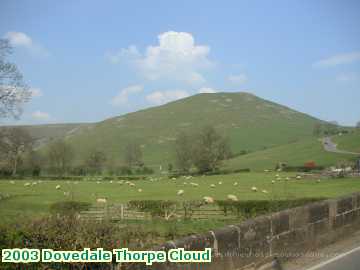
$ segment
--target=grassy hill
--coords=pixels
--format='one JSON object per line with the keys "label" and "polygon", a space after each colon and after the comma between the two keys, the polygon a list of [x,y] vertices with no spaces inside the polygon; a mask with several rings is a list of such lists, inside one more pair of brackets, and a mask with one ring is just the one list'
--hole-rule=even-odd
{"label": "grassy hill", "polygon": [[360,130],[358,129],[353,133],[352,134],[340,135],[332,137],[332,140],[336,143],[338,148],[342,150],[345,150],[357,153],[360,153]]}
{"label": "grassy hill", "polygon": [[229,137],[233,151],[237,153],[243,150],[250,151],[256,151],[290,143],[312,137],[313,128],[315,123],[320,122],[320,120],[278,104],[260,98],[248,93],[217,93],[215,94],[200,94],[163,105],[112,118],[81,129],[68,139],[78,154],[76,159],[80,162],[92,148],[102,149],[115,162],[121,162],[123,147],[130,141],[136,141],[140,143],[143,149],[145,164],[157,166],[161,164],[165,165],[173,161],[173,143],[178,132],[182,130],[196,133],[202,126],[212,125],[220,132]]}
{"label": "grassy hill", "polygon": [[[53,124],[35,125],[31,125],[17,126],[26,130],[31,136],[35,141],[35,147],[40,147],[48,142],[52,139],[64,138],[69,137],[84,128],[92,125],[93,124],[81,123],[68,123],[64,124]],[[0,127],[0,129],[3,128],[5,127]]]}
{"label": "grassy hill", "polygon": [[[323,148],[321,142],[314,138],[310,138],[297,142],[283,145],[237,157],[227,161],[226,160],[225,167],[229,169],[249,168],[252,170],[256,170],[258,171],[266,169],[274,169],[276,164],[279,162],[284,162],[291,166],[300,166],[309,161],[315,161],[316,165],[327,166],[332,165],[355,158],[355,155],[342,154],[326,152]],[[352,138],[352,134],[344,135],[343,138],[349,142]]]}

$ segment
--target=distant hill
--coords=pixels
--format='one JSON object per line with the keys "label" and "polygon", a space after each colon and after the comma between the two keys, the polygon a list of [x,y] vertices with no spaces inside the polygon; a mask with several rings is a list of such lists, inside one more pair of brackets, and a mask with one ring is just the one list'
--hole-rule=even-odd
{"label": "distant hill", "polygon": [[[81,129],[92,125],[93,124],[81,123],[70,123],[66,124],[52,124],[34,125],[30,125],[16,126],[22,128],[26,130],[35,141],[35,148],[39,148],[47,143],[52,139],[67,138],[80,131]],[[2,126],[0,129],[5,127],[7,126]]]}
{"label": "distant hill", "polygon": [[312,137],[314,124],[322,121],[303,113],[298,112],[287,107],[260,98],[252,94],[240,92],[242,93],[229,93],[199,94],[163,105],[108,119],[104,121],[90,125],[80,126],[73,136],[69,136],[68,140],[76,150],[78,163],[94,148],[102,149],[117,163],[122,161],[122,151],[128,141],[138,141],[143,149],[145,163],[149,165],[165,165],[173,161],[173,145],[177,132],[182,131],[196,132],[205,125],[213,125],[217,130],[230,138],[232,148],[234,153],[245,151],[251,152],[295,142]]}
{"label": "distant hill", "polygon": [[[276,163],[280,161],[287,162],[291,165],[302,165],[305,161],[313,160],[320,165],[330,165],[340,161],[349,159],[350,156],[324,152],[320,142],[312,135],[316,123],[326,123],[311,116],[245,92],[231,93],[199,94],[162,105],[115,117],[96,123],[55,124],[31,126],[24,126],[37,141],[37,147],[46,150],[46,145],[51,139],[64,138],[73,146],[76,154],[76,163],[81,164],[92,149],[100,149],[104,151],[112,164],[121,164],[123,156],[122,152],[128,142],[137,141],[143,149],[145,165],[157,168],[174,162],[174,152],[173,147],[176,136],[180,130],[192,133],[199,131],[204,126],[211,125],[230,139],[233,152],[237,156],[230,160],[225,162],[224,166],[231,169],[242,168],[249,168],[257,170],[274,167]],[[334,137],[334,141],[339,143],[339,147],[348,150],[360,150],[359,132],[350,129],[353,133]],[[247,155],[239,155],[247,151]]]}

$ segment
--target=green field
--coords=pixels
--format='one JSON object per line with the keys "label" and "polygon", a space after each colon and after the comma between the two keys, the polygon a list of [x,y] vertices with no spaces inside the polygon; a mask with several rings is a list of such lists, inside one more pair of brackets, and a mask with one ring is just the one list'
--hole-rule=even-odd
{"label": "green field", "polygon": [[353,152],[360,153],[360,130],[355,130],[357,131],[351,134],[347,134],[339,136],[340,135],[332,137],[332,139],[337,145],[339,149],[345,150]]}
{"label": "green field", "polygon": [[[0,201],[0,215],[3,221],[7,219],[17,219],[21,217],[32,217],[49,213],[49,205],[55,202],[69,200],[72,196],[74,200],[88,202],[96,204],[96,198],[107,198],[109,204],[125,202],[132,200],[151,199],[162,200],[201,200],[203,196],[210,196],[216,199],[223,200],[230,194],[234,194],[241,200],[264,200],[273,198],[282,199],[309,197],[333,197],[354,192],[360,191],[360,179],[322,179],[320,183],[316,179],[295,179],[295,174],[287,173],[280,173],[281,180],[277,180],[276,173],[243,173],[223,176],[194,177],[188,181],[183,177],[173,180],[164,177],[155,181],[145,180],[132,181],[137,186],[131,187],[126,184],[120,184],[115,181],[101,181],[98,185],[97,181],[53,181],[44,181],[33,186],[25,187],[24,183],[36,181],[16,180],[12,183],[8,180],[0,180],[0,194],[10,194],[10,198]],[[177,191],[181,189],[185,190],[183,196],[177,196]],[[250,191],[253,186],[258,187],[258,192]],[[198,183],[198,187],[190,186],[190,182]],[[71,192],[70,196],[65,196],[63,192]],[[56,190],[56,185],[61,185],[61,190]],[[263,193],[262,190],[268,190],[268,194]],[[209,187],[215,183],[216,188]],[[237,186],[233,186],[235,182],[239,182]],[[291,179],[285,182],[286,177]],[[275,180],[273,185],[271,180]],[[142,192],[137,191],[142,188]],[[219,181],[223,182],[220,186]]]}
{"label": "green field", "polygon": [[[265,169],[274,169],[278,162],[284,162],[291,166],[302,166],[305,162],[314,161],[317,165],[325,167],[335,165],[340,162],[353,159],[354,155],[326,152],[323,147],[320,141],[314,138],[293,143],[267,149],[262,151],[258,151],[231,159],[225,162],[225,167],[229,169],[249,168],[253,170],[261,171]],[[348,151],[354,151],[353,144],[353,135],[349,134],[342,137],[347,144],[344,146],[344,150],[351,149]],[[339,149],[343,146],[341,143]]]}

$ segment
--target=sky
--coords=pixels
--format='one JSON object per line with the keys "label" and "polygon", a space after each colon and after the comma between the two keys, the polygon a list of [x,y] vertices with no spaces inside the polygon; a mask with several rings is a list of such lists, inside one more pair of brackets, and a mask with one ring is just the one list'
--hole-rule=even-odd
{"label": "sky", "polygon": [[22,117],[18,120],[2,120],[2,124],[36,124],[66,122],[93,122],[204,92],[234,92],[245,91],[325,120],[338,122],[344,125],[354,125],[360,118],[360,0],[337,0],[217,1],[156,1],[110,1],[66,0],[62,1],[0,0],[0,38],[8,38],[15,51],[9,60],[17,64],[33,94],[30,102],[25,105]]}

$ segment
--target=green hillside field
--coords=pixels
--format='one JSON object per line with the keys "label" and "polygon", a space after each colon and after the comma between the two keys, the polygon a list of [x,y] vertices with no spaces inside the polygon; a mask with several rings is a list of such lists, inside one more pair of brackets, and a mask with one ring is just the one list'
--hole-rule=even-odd
{"label": "green hillside field", "polygon": [[[256,171],[261,171],[265,169],[274,169],[278,162],[284,162],[291,166],[301,166],[306,162],[313,161],[320,166],[330,166],[348,160],[355,159],[354,155],[334,153],[326,152],[318,139],[314,138],[310,138],[298,142],[287,144],[240,156],[225,162],[225,167],[234,170],[234,169],[249,168]],[[351,142],[353,138],[352,134],[342,136],[343,140]],[[351,146],[349,149],[353,149]]]}

